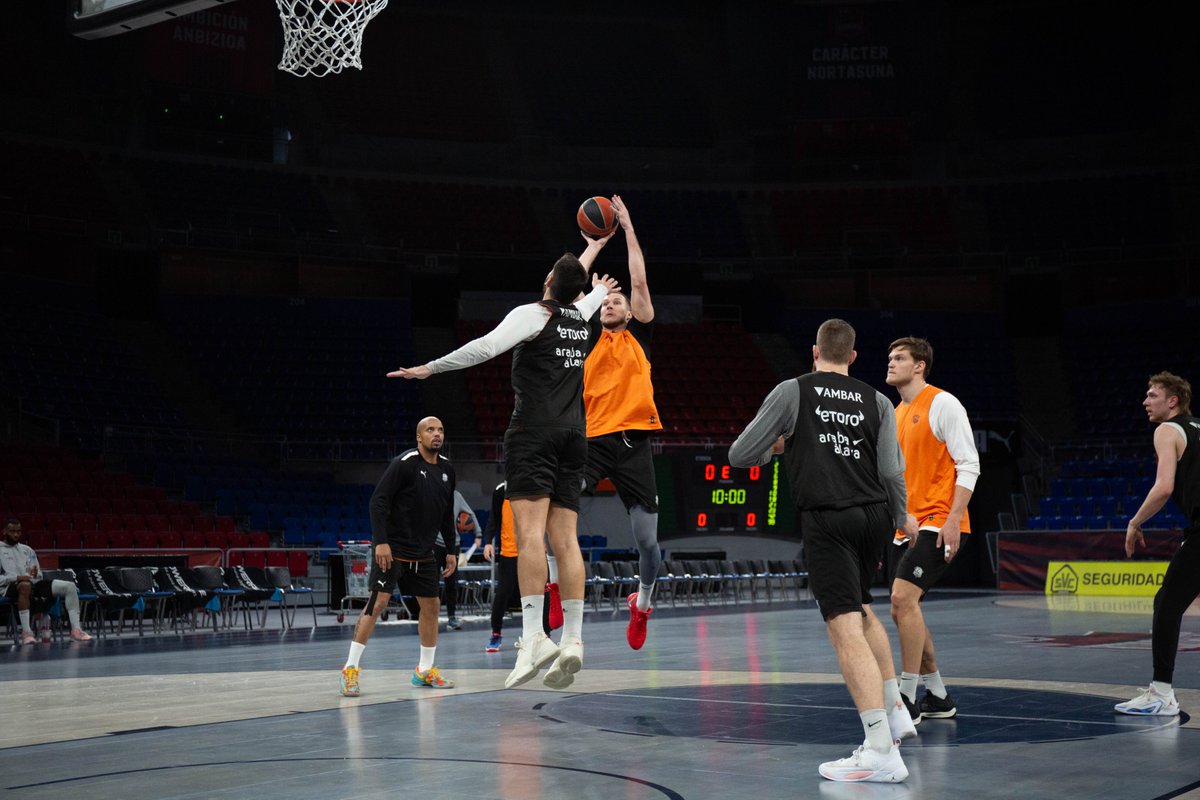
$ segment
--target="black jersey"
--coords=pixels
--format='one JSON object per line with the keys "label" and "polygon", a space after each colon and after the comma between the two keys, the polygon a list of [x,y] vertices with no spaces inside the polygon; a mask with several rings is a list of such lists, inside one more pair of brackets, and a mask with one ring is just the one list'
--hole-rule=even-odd
{"label": "black jersey", "polygon": [[413,559],[433,558],[433,547],[440,531],[447,546],[447,552],[455,556],[459,550],[459,539],[453,521],[453,497],[456,486],[455,471],[448,460],[439,455],[436,465],[428,463],[415,448],[392,460],[378,484],[370,501],[370,511],[373,544],[390,543],[394,558]]}
{"label": "black jersey", "polygon": [[1184,434],[1186,445],[1182,456],[1177,465],[1172,499],[1187,521],[1188,531],[1200,531],[1200,419],[1186,415],[1177,415],[1162,424],[1175,424]]}
{"label": "black jersey", "polygon": [[550,311],[550,318],[540,333],[534,338],[517,346],[513,352],[512,379],[515,401],[511,427],[559,427],[586,430],[583,400],[583,364],[589,349],[590,330],[583,314],[573,306],[565,306],[551,300],[544,300],[539,304]]}
{"label": "black jersey", "polygon": [[794,502],[800,510],[839,509],[887,502],[888,496],[878,470],[878,447],[881,423],[879,393],[863,381],[833,372],[816,372],[797,378],[800,396],[794,432],[787,443],[784,459]]}

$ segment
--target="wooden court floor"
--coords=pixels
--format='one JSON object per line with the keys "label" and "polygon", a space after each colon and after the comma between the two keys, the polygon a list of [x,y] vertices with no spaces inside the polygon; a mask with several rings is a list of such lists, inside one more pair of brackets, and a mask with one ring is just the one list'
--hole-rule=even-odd
{"label": "wooden court floor", "polygon": [[336,689],[351,630],[323,614],[319,628],[114,638],[96,644],[0,645],[0,795],[24,798],[412,798],[600,799],[681,798],[1118,798],[1132,800],[1200,796],[1200,726],[1188,714],[1200,711],[1200,615],[1185,617],[1176,683],[1185,714],[1177,719],[1134,719],[1112,713],[1112,704],[1132,696],[1150,677],[1149,613],[1138,603],[1055,603],[1039,596],[935,592],[925,606],[948,685],[959,706],[957,719],[924,721],[902,752],[912,776],[900,785],[832,784],[817,776],[817,763],[847,755],[863,737],[816,609],[808,601],[655,612],[645,648],[633,652],[624,641],[624,614],[601,610],[585,623],[585,667],[568,692],[550,691],[536,681],[514,691],[501,688],[514,660],[519,621],[508,621],[504,650],[488,655],[483,619],[440,637],[437,662],[458,685],[447,692],[410,686],[418,645],[411,623],[381,625],[362,659],[363,696],[344,699]]}

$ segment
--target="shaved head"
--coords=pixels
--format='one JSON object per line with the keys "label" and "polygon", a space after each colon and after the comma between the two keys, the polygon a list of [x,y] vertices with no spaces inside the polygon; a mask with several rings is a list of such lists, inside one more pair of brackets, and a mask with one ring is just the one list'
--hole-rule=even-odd
{"label": "shaved head", "polygon": [[427,416],[419,421],[416,428],[416,433],[419,435],[422,431],[431,426],[442,427],[440,419],[433,416]]}

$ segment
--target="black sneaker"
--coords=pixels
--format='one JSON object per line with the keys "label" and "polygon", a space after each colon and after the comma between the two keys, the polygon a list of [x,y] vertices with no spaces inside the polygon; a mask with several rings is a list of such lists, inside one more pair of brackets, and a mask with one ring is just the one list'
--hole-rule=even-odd
{"label": "black sneaker", "polygon": [[957,710],[954,702],[949,694],[944,698],[939,698],[927,690],[919,702],[919,712],[923,717],[935,719],[951,718],[956,715]]}
{"label": "black sneaker", "polygon": [[908,700],[907,696],[901,693],[901,698],[912,719],[914,725],[918,725],[922,720],[923,717],[921,708],[915,703]]}

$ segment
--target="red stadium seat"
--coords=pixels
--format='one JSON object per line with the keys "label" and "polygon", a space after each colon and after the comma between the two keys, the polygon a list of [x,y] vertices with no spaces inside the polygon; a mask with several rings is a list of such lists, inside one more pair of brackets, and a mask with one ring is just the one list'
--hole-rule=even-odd
{"label": "red stadium seat", "polygon": [[206,515],[198,515],[193,517],[192,529],[197,531],[208,532],[215,530],[213,518]]}
{"label": "red stadium seat", "polygon": [[181,514],[172,514],[170,517],[170,524],[172,530],[183,532],[192,530],[192,517]]}
{"label": "red stadium seat", "polygon": [[146,524],[144,515],[137,513],[130,513],[122,516],[123,523],[126,530],[133,531],[146,530]]}
{"label": "red stadium seat", "polygon": [[167,517],[159,514],[153,514],[149,515],[141,515],[147,529],[156,532],[161,532],[170,530],[170,522]]}
{"label": "red stadium seat", "polygon": [[176,531],[164,530],[160,530],[155,532],[157,543],[157,547],[161,549],[179,549],[182,545],[182,538],[180,533]]}
{"label": "red stadium seat", "polygon": [[58,549],[77,550],[82,548],[82,532],[71,529],[59,529],[55,531],[55,547]]}
{"label": "red stadium seat", "polygon": [[98,524],[95,516],[89,513],[76,512],[71,514],[72,526],[74,529],[82,531],[87,530],[93,530],[97,528]]}
{"label": "red stadium seat", "polygon": [[191,549],[202,549],[206,547],[205,536],[203,532],[186,530],[182,532],[182,543],[184,548]]}
{"label": "red stadium seat", "polygon": [[108,549],[109,537],[108,533],[94,529],[91,530],[85,530],[81,532],[81,548],[90,550],[97,549]]}
{"label": "red stadium seat", "polygon": [[294,550],[288,552],[288,563],[287,565],[292,577],[307,577],[309,573],[309,553],[302,551]]}
{"label": "red stadium seat", "polygon": [[123,531],[107,531],[109,549],[132,549],[134,545],[133,532],[121,530]]}
{"label": "red stadium seat", "polygon": [[158,534],[151,531],[142,530],[132,532],[133,546],[139,549],[156,549],[159,547],[158,540]]}

